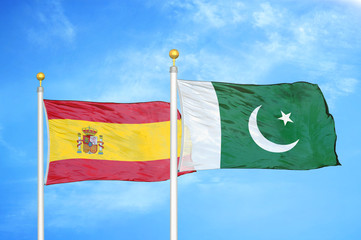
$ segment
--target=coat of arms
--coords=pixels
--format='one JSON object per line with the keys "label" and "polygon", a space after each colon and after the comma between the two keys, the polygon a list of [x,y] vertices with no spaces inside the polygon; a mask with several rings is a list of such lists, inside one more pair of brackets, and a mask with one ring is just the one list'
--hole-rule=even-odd
{"label": "coat of arms", "polygon": [[[81,133],[78,133],[77,147],[78,149],[77,153],[82,153],[81,149],[81,145],[83,145],[83,152],[86,153],[90,154],[94,154],[98,152],[98,154],[103,154],[104,144],[102,135],[99,135],[99,141],[97,136],[94,136],[97,134],[97,130],[88,126],[90,127],[84,128],[82,130],[84,134],[82,139],[81,137]],[[99,152],[98,149],[98,145],[99,147]]]}

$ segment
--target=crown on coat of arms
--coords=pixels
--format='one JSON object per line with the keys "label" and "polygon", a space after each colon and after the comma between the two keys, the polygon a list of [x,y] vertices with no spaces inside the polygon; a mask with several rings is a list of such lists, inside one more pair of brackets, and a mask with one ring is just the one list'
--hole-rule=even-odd
{"label": "crown on coat of arms", "polygon": [[90,126],[86,128],[82,128],[82,130],[85,135],[89,135],[93,136],[96,135],[97,131],[96,129],[92,128]]}

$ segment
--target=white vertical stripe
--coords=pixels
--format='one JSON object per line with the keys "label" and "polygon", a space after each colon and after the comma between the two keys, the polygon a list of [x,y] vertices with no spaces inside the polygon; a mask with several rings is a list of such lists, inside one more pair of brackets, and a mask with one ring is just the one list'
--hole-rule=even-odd
{"label": "white vertical stripe", "polygon": [[182,141],[182,151],[181,156],[180,171],[193,170],[216,169],[220,168],[221,144],[221,128],[219,107],[218,100],[215,90],[211,82],[178,80],[178,86],[180,95],[182,111],[182,124],[183,128]]}

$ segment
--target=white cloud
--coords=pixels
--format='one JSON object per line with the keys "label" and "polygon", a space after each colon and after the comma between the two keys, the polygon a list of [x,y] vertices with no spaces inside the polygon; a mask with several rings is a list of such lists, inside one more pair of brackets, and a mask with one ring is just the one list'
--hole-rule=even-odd
{"label": "white cloud", "polygon": [[357,79],[351,78],[341,78],[343,79],[338,79],[321,85],[321,88],[326,92],[332,96],[334,96],[334,98],[340,96],[346,96],[355,92],[357,86],[359,82]]}
{"label": "white cloud", "polygon": [[[256,11],[253,15],[255,19],[255,25],[261,29],[265,35],[266,40],[256,42],[250,49],[246,58],[249,64],[248,69],[255,73],[254,78],[258,83],[267,73],[267,72],[282,64],[292,64],[296,67],[301,69],[303,75],[308,77],[302,81],[316,81],[320,83],[336,78],[343,79],[345,75],[355,72],[355,68],[344,62],[343,57],[347,51],[351,51],[360,50],[361,36],[358,31],[355,24],[357,20],[354,15],[332,8],[325,10],[312,9],[301,16],[279,7],[275,7],[268,3],[261,4],[262,11]],[[346,52],[340,55],[340,51]],[[345,95],[340,93],[338,96]]]}
{"label": "white cloud", "polygon": [[[345,49],[351,49],[361,43],[361,37],[354,23],[354,18],[337,9],[330,8],[326,10],[311,9],[300,15],[288,9],[266,2],[258,5],[231,0],[224,2],[196,0],[179,1],[175,0],[160,4],[167,10],[172,10],[171,15],[176,11],[178,21],[174,21],[176,32],[170,31],[168,36],[160,35],[149,41],[149,47],[140,49],[120,49],[110,52],[105,58],[103,66],[96,66],[96,73],[91,77],[100,76],[96,83],[92,82],[92,87],[97,89],[91,99],[99,101],[126,102],[160,100],[169,101],[169,81],[168,66],[172,65],[167,53],[170,49],[163,47],[171,44],[175,47],[179,46],[180,57],[177,61],[180,67],[178,76],[183,79],[206,80],[246,83],[270,83],[269,79],[275,79],[268,74],[277,67],[290,64],[301,71],[304,78],[299,80],[315,82],[322,84],[330,78],[336,77],[341,79],[350,72],[340,58],[341,54],[333,53],[334,48]],[[257,40],[242,46],[244,34],[249,29],[256,32],[257,36],[251,36]],[[232,39],[229,40],[222,35],[229,33],[228,25],[232,25]],[[295,76],[289,76],[291,82]],[[212,40],[212,44],[204,44]],[[190,24],[189,19],[196,24]],[[352,74],[348,77],[353,78]]]}
{"label": "white cloud", "polygon": [[185,19],[192,19],[192,22],[204,25],[207,29],[209,27],[216,28],[220,28],[225,26],[229,24],[237,24],[244,21],[244,4],[240,1],[234,1],[230,0],[226,1],[218,1],[196,0],[188,0],[184,1],[179,0],[169,1],[165,4],[165,9],[170,9],[179,8],[187,11],[187,17],[185,18],[180,13],[178,17]]}
{"label": "white cloud", "polygon": [[335,103],[338,97],[347,96],[355,92],[356,92],[357,87],[359,82],[360,81],[354,78],[338,78],[340,79],[335,79],[326,83],[321,84],[320,87],[321,89],[324,93],[327,100],[328,105],[332,108],[336,107],[335,106]]}
{"label": "white cloud", "polygon": [[263,27],[271,25],[276,26],[280,25],[283,21],[283,17],[282,13],[278,10],[274,8],[267,2],[268,3],[263,3],[260,5],[262,9],[262,11],[257,11],[253,13],[253,15],[255,22],[255,26],[259,27]]}
{"label": "white cloud", "polygon": [[51,41],[55,38],[60,39],[68,43],[73,42],[76,34],[75,28],[65,14],[62,6],[60,0],[52,0],[39,3],[38,8],[35,12],[38,23],[35,27],[30,28],[28,31],[28,38],[32,41],[39,44],[44,45],[49,45]]}
{"label": "white cloud", "polygon": [[341,90],[340,91],[346,94],[349,94],[355,92],[355,90],[359,81],[357,79],[351,78],[343,78],[345,79],[340,79],[342,80],[337,83],[337,87]]}
{"label": "white cloud", "polygon": [[240,13],[243,9],[243,4],[240,2],[227,2],[230,3],[225,5],[223,1],[221,6],[219,2],[215,2],[211,3],[206,1],[196,0],[193,2],[197,10],[194,15],[193,21],[198,22],[204,22],[209,24],[212,26],[217,28],[225,26],[227,24],[232,24],[241,22],[244,19]]}
{"label": "white cloud", "polygon": [[[190,77],[192,81],[193,80],[213,81],[230,82],[234,82],[235,80],[244,79],[245,76],[244,69],[240,64],[239,68],[233,66],[237,64],[231,56],[223,56],[220,58],[219,54],[209,51],[205,49],[201,49],[196,53],[186,54],[184,57],[184,63],[182,66],[186,72],[191,69],[194,75]],[[196,71],[193,70],[196,69]]]}
{"label": "white cloud", "polygon": [[[100,101],[125,102],[139,102],[156,100],[169,101],[169,91],[164,91],[164,89],[169,89],[169,71],[167,66],[171,66],[171,60],[168,56],[168,50],[164,49],[154,48],[153,49],[131,50],[121,50],[110,53],[105,59],[105,66],[97,71],[101,72],[102,79],[98,79],[99,87],[104,93],[98,96],[97,100]],[[107,80],[111,78],[111,82]]]}
{"label": "white cloud", "polygon": [[361,0],[331,0],[329,1],[333,1],[349,4],[351,4],[358,7],[361,7]]}

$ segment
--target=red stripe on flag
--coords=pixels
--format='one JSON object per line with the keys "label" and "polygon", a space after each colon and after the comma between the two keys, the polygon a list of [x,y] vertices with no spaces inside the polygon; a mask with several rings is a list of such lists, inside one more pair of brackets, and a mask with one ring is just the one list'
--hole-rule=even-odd
{"label": "red stripe on flag", "polygon": [[[120,180],[127,181],[150,182],[169,180],[170,176],[170,163],[169,159],[149,161],[119,161],[101,160],[79,159],[68,159],[66,160],[62,160],[50,162],[49,170],[47,178],[46,185],[92,180]],[[182,172],[178,173],[178,176],[193,172],[195,171],[189,171],[187,172]]]}
{"label": "red stripe on flag", "polygon": [[[43,100],[46,108],[48,119],[66,119],[81,120],[95,122],[117,123],[122,124],[135,124],[159,122],[170,121],[170,104],[167,102],[162,102],[158,101],[154,102],[132,103],[105,103],[97,102],[75,101]],[[180,119],[180,114],[178,111],[178,119]]]}

